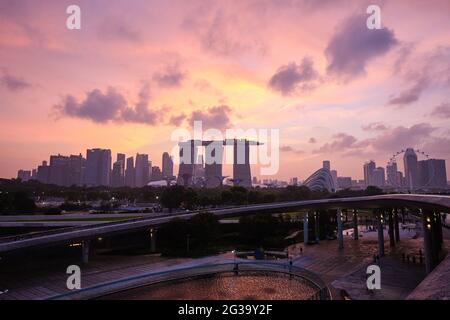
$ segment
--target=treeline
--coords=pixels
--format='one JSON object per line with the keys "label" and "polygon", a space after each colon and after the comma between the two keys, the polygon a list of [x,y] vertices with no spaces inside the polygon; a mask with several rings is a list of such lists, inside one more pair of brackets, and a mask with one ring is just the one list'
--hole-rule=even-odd
{"label": "treeline", "polygon": [[369,187],[365,190],[356,191],[350,190],[344,190],[333,193],[326,191],[312,191],[304,186],[289,186],[285,188],[255,188],[247,189],[243,187],[231,187],[227,186],[211,189],[197,189],[180,186],[174,186],[163,188],[147,187],[137,188],[123,187],[119,188],[103,187],[85,187],[79,186],[65,187],[43,184],[36,181],[22,182],[16,179],[9,180],[0,178],[0,213],[14,214],[23,212],[32,213],[37,210],[34,201],[40,199],[46,199],[54,197],[59,198],[66,202],[60,209],[65,210],[80,210],[89,209],[86,203],[92,201],[101,201],[107,210],[115,209],[113,203],[127,201],[131,203],[138,202],[158,203],[171,211],[175,209],[192,209],[213,208],[219,206],[240,205],[292,201],[372,195],[383,193],[379,188]]}
{"label": "treeline", "polygon": [[297,230],[301,227],[301,223],[291,220],[288,215],[274,215],[267,213],[263,213],[245,216],[240,217],[238,224],[220,224],[216,216],[208,212],[202,212],[188,220],[176,218],[159,228],[156,235],[158,249],[163,255],[170,256],[197,256],[217,253],[223,250],[230,250],[234,249],[247,250],[253,250],[257,248],[276,249],[283,250],[290,242],[285,239],[290,232]]}

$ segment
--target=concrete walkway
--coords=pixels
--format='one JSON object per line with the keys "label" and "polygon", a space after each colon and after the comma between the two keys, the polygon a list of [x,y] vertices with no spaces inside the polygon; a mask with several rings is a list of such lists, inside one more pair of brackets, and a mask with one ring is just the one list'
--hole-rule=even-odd
{"label": "concrete walkway", "polygon": [[[330,287],[334,298],[340,299],[339,290],[344,289],[350,293],[354,299],[404,299],[424,277],[424,269],[423,265],[401,262],[401,256],[402,252],[417,253],[422,246],[423,238],[413,239],[403,238],[396,248],[390,248],[387,236],[385,244],[387,258],[382,258],[382,290],[374,295],[368,295],[366,288],[366,278],[365,269],[368,264],[372,263],[372,256],[377,253],[377,241],[368,236],[356,241],[347,236],[344,240],[344,250],[338,250],[336,240],[326,240],[316,245],[309,245],[305,247],[301,243],[288,247],[290,255],[293,259],[294,265],[305,268],[319,275]],[[81,266],[82,274],[82,287],[84,288],[155,271],[170,268],[176,268],[229,261],[233,260],[233,254],[229,252],[225,254],[197,259],[168,259],[153,255],[121,256],[93,256],[89,265]],[[67,274],[66,269],[70,263],[55,262],[38,268],[33,272],[18,272],[14,270],[0,273],[0,299],[44,299],[70,291],[66,287]],[[450,241],[446,240],[445,247],[450,248]],[[1,294],[6,288],[8,292]]]}

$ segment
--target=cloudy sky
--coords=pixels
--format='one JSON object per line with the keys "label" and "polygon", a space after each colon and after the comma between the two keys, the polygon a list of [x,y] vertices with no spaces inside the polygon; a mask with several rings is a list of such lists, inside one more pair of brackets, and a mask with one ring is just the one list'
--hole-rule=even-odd
{"label": "cloudy sky", "polygon": [[[176,128],[191,128],[193,120],[202,120],[205,126],[223,130],[227,128],[272,128],[280,130],[280,168],[277,178],[287,179],[294,176],[304,179],[328,159],[341,176],[363,177],[362,162],[371,159],[384,166],[392,153],[410,146],[421,149],[433,157],[446,159],[450,177],[450,2],[435,0],[352,1],[348,0],[242,0],[236,1],[176,0],[80,0],[0,0],[0,177],[14,177],[20,168],[31,169],[51,154],[84,154],[86,148],[101,147],[131,155],[137,152],[148,153],[154,164],[160,165],[162,152],[172,149],[171,134]],[[366,8],[370,3],[381,6],[382,30],[366,29]],[[67,30],[65,9],[72,4],[81,6],[82,30]]]}

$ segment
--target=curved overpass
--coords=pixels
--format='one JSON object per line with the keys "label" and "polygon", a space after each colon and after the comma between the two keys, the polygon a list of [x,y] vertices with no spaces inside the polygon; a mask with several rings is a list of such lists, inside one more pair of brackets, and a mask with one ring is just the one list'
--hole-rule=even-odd
{"label": "curved overpass", "polygon": [[[382,208],[400,207],[416,208],[433,211],[450,211],[450,196],[405,194],[392,194],[386,195],[312,200],[285,202],[266,204],[261,204],[209,210],[219,218],[261,212],[272,212],[281,210],[290,211],[303,209],[307,210],[334,209],[344,209],[348,208],[352,209],[365,208],[371,209]],[[76,241],[94,239],[99,237],[139,230],[158,226],[166,223],[174,218],[189,219],[200,212],[195,210],[192,212],[134,219],[125,221],[105,223],[96,225],[68,228],[29,235],[4,238],[0,239],[0,253],[3,253],[38,246],[48,246]]]}

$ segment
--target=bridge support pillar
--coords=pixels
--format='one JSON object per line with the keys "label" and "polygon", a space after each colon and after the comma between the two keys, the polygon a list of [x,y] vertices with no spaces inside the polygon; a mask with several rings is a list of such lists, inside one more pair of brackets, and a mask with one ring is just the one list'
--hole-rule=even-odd
{"label": "bridge support pillar", "polygon": [[393,211],[391,208],[388,210],[389,228],[389,233],[390,247],[395,247],[395,243],[394,226]]}
{"label": "bridge support pillar", "polygon": [[87,264],[89,263],[90,245],[91,240],[83,240],[82,243],[82,262],[83,264]]}
{"label": "bridge support pillar", "polygon": [[442,217],[440,213],[438,211],[437,216],[437,227],[438,233],[439,245],[439,249],[442,249],[443,240],[442,223]]}
{"label": "bridge support pillar", "polygon": [[320,237],[320,231],[319,212],[315,211],[314,214],[314,218],[315,232],[315,240],[318,244],[319,243]]}
{"label": "bridge support pillar", "polygon": [[432,271],[434,267],[433,262],[433,257],[432,234],[432,230],[433,216],[434,215],[429,212],[422,212],[423,226],[424,249],[426,274],[428,274]]}
{"label": "bridge support pillar", "polygon": [[383,213],[381,212],[377,212],[376,215],[378,225],[377,230],[378,228],[378,249],[379,255],[380,257],[384,256],[384,220]]}
{"label": "bridge support pillar", "polygon": [[150,248],[151,252],[156,252],[156,230],[155,228],[151,228],[150,231]]}
{"label": "bridge support pillar", "polygon": [[395,236],[395,241],[398,242],[400,241],[400,237],[399,220],[399,216],[398,218],[399,212],[398,214],[399,210],[397,209],[395,209],[394,212],[394,218]]}
{"label": "bridge support pillar", "polygon": [[308,223],[308,212],[306,212],[303,219],[303,225],[304,241],[304,245],[307,245],[309,241],[309,237],[308,228],[309,228]]}
{"label": "bridge support pillar", "polygon": [[358,223],[357,210],[353,210],[353,236],[354,240],[358,240],[359,239],[358,230]]}
{"label": "bridge support pillar", "polygon": [[343,235],[343,215],[341,209],[339,209],[338,208],[336,217],[337,225],[337,231],[338,247],[339,249],[343,249],[344,248]]}
{"label": "bridge support pillar", "polygon": [[442,246],[441,235],[442,235],[442,231],[440,214],[439,212],[435,212],[433,213],[432,222],[432,237],[433,259],[433,265],[436,266],[439,264],[439,257]]}

